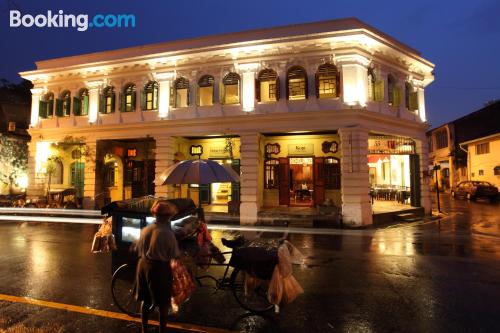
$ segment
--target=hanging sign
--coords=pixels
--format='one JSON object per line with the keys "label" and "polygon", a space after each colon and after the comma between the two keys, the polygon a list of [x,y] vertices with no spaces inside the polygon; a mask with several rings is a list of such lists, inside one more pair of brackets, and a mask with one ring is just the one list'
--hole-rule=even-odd
{"label": "hanging sign", "polygon": [[294,156],[303,155],[314,155],[314,144],[289,144],[288,147],[288,155]]}

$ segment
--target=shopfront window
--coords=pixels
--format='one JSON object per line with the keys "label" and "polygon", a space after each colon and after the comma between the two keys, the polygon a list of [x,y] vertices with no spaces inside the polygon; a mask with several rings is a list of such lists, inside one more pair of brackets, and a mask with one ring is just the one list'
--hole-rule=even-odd
{"label": "shopfront window", "polygon": [[340,190],[341,171],[340,166],[340,160],[332,157],[327,157],[329,158],[325,158],[324,166],[325,182],[325,189]]}
{"label": "shopfront window", "polygon": [[278,176],[279,160],[277,159],[269,159],[265,161],[265,184],[264,184],[266,189],[271,189],[278,188],[279,184],[278,183]]}

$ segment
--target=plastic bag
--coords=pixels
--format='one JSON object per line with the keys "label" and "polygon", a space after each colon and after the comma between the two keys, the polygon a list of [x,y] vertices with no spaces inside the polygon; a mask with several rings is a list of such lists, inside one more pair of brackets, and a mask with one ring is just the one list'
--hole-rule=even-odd
{"label": "plastic bag", "polygon": [[185,267],[180,260],[172,259],[170,262],[172,273],[173,280],[171,293],[171,297],[172,309],[176,309],[181,304],[186,301],[195,289],[195,285],[191,276]]}
{"label": "plastic bag", "polygon": [[276,265],[269,285],[268,292],[268,301],[272,304],[279,305],[281,302],[282,297],[283,293],[283,283],[282,279],[278,265]]}

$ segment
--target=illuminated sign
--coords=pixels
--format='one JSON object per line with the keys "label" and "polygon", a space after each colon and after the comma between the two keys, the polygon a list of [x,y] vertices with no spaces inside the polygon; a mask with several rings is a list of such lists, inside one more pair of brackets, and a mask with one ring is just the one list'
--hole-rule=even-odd
{"label": "illuminated sign", "polygon": [[338,150],[338,143],[335,141],[324,141],[322,144],[322,149],[323,153],[327,154],[330,153],[336,153]]}
{"label": "illuminated sign", "polygon": [[314,144],[289,144],[288,147],[288,155],[314,155]]}
{"label": "illuminated sign", "polygon": [[137,149],[133,148],[129,148],[128,150],[127,148],[127,157],[136,157],[137,155]]}
{"label": "illuminated sign", "polygon": [[190,148],[190,155],[192,156],[196,156],[200,157],[203,153],[203,147],[200,145],[191,145]]}

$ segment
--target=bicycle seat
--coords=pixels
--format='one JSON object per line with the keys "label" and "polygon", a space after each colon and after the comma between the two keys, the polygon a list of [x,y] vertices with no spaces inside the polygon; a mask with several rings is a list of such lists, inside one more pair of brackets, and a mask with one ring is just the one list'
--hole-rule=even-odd
{"label": "bicycle seat", "polygon": [[227,240],[229,239],[223,238],[221,240],[222,244],[227,247],[233,249],[239,247],[241,247],[245,242],[244,238],[240,236],[241,237],[236,238],[232,240]]}

